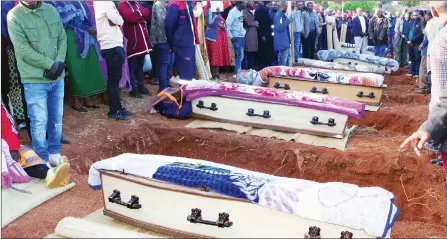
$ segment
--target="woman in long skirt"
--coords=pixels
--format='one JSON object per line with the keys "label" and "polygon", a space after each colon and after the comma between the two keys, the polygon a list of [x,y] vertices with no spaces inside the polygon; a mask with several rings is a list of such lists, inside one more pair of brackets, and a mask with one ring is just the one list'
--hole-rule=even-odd
{"label": "woman in long skirt", "polygon": [[205,34],[206,42],[211,69],[211,72],[213,79],[219,79],[219,67],[227,66],[231,66],[230,50],[228,46],[228,38],[226,32],[226,27],[224,18],[221,16],[219,7],[217,8],[215,13],[212,13],[210,7],[206,12],[205,18],[207,26]]}
{"label": "woman in long skirt", "polygon": [[106,83],[99,61],[101,57],[95,37],[96,33],[92,25],[91,17],[89,9],[84,1],[62,1],[60,2],[52,2],[59,14],[67,34],[67,49],[66,62],[68,74],[70,93],[73,98],[72,109],[79,112],[88,112],[84,107],[94,109],[99,109],[100,107],[92,103],[90,97],[91,96],[106,92]]}

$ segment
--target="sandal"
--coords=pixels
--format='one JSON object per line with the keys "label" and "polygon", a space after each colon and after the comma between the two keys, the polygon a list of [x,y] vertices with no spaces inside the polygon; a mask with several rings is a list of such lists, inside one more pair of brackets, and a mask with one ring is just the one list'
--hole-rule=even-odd
{"label": "sandal", "polygon": [[84,107],[92,109],[101,109],[101,107],[96,105],[97,104],[94,104],[90,105],[84,105]]}
{"label": "sandal", "polygon": [[76,106],[71,106],[71,109],[78,112],[83,113],[89,112],[82,106],[78,108],[74,107]]}

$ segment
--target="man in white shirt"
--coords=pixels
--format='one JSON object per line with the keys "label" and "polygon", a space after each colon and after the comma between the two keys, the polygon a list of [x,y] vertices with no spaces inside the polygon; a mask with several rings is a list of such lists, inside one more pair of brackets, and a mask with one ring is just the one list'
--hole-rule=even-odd
{"label": "man in white shirt", "polygon": [[367,36],[368,28],[368,19],[362,14],[363,10],[361,8],[357,8],[356,13],[357,11],[357,15],[353,20],[353,32],[355,44],[355,52],[359,54],[366,54],[367,50],[368,40]]}
{"label": "man in white shirt", "polygon": [[127,120],[129,116],[133,116],[134,114],[125,109],[121,104],[119,82],[122,76],[122,67],[125,61],[125,54],[123,46],[123,35],[120,27],[123,25],[124,21],[112,1],[94,1],[94,6],[97,29],[97,38],[100,44],[101,49],[101,53],[107,64],[108,77],[107,84],[107,88],[109,107],[110,110],[108,114],[109,118],[113,118],[117,120]]}

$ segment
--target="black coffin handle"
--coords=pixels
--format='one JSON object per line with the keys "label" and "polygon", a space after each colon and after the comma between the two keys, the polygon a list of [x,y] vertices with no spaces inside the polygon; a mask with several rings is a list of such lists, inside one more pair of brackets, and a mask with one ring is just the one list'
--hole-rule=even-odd
{"label": "black coffin handle", "polygon": [[308,233],[305,233],[305,234],[304,238],[307,239],[319,239],[321,238],[320,234],[321,230],[319,227],[314,226],[310,226],[309,229]]}
{"label": "black coffin handle", "polygon": [[290,90],[291,89],[289,85],[290,84],[285,83],[287,84],[284,84],[284,86],[280,86],[282,85],[278,82],[277,81],[274,85],[274,88],[278,89],[282,88],[286,90]]}
{"label": "black coffin handle", "polygon": [[202,219],[201,210],[202,209],[194,208],[192,210],[191,208],[191,213],[187,218],[188,221],[192,223],[198,223],[203,224],[220,227],[221,228],[231,227],[234,223],[229,220],[229,214],[224,212],[218,214],[218,220],[215,221],[207,220]]}
{"label": "black coffin handle", "polygon": [[363,91],[359,91],[356,96],[360,98],[366,97],[367,98],[371,98],[371,99],[375,98],[375,96],[374,92],[371,92],[367,95],[365,95]]}
{"label": "black coffin handle", "polygon": [[326,125],[332,127],[336,126],[335,119],[331,118],[329,118],[327,123],[319,122],[319,118],[316,116],[314,116],[310,122],[315,125]]}
{"label": "black coffin handle", "polygon": [[218,110],[217,105],[216,103],[211,103],[211,105],[209,107],[205,106],[203,101],[200,100],[197,104],[196,107],[203,109],[208,109],[213,111],[217,111]]}
{"label": "black coffin handle", "polygon": [[354,234],[348,231],[343,231],[342,230],[340,239],[352,239],[353,235]]}
{"label": "black coffin handle", "polygon": [[118,205],[124,206],[130,209],[139,209],[143,206],[140,204],[139,203],[139,197],[134,195],[130,197],[132,198],[127,203],[122,201],[121,200],[121,195],[120,191],[115,189],[112,193],[108,198],[108,201],[111,203],[120,204]]}
{"label": "black coffin handle", "polygon": [[327,89],[328,88],[322,88],[322,90],[320,91],[317,90],[317,87],[311,87],[313,88],[309,91],[313,93],[318,93],[327,94],[329,93]]}
{"label": "black coffin handle", "polygon": [[268,110],[264,110],[263,114],[262,115],[258,114],[256,114],[254,113],[254,109],[250,108],[249,108],[247,113],[246,114],[246,115],[251,116],[255,116],[265,118],[271,118],[270,112]]}

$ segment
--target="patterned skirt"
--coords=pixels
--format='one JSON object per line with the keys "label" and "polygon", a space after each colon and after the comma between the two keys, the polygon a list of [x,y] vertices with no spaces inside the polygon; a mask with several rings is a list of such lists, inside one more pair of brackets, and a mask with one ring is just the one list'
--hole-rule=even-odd
{"label": "patterned skirt", "polygon": [[231,66],[232,64],[231,60],[230,49],[233,49],[233,47],[229,42],[226,34],[225,31],[219,30],[217,32],[217,39],[215,42],[209,41],[207,39],[206,43],[211,67],[212,66]]}
{"label": "patterned skirt", "polygon": [[[16,61],[15,54],[12,48],[7,48],[6,51],[8,58],[9,75],[10,85],[9,99],[12,106],[12,114],[17,121],[25,121],[25,108],[23,95],[20,77],[17,67]],[[7,80],[6,78],[2,80]]]}

